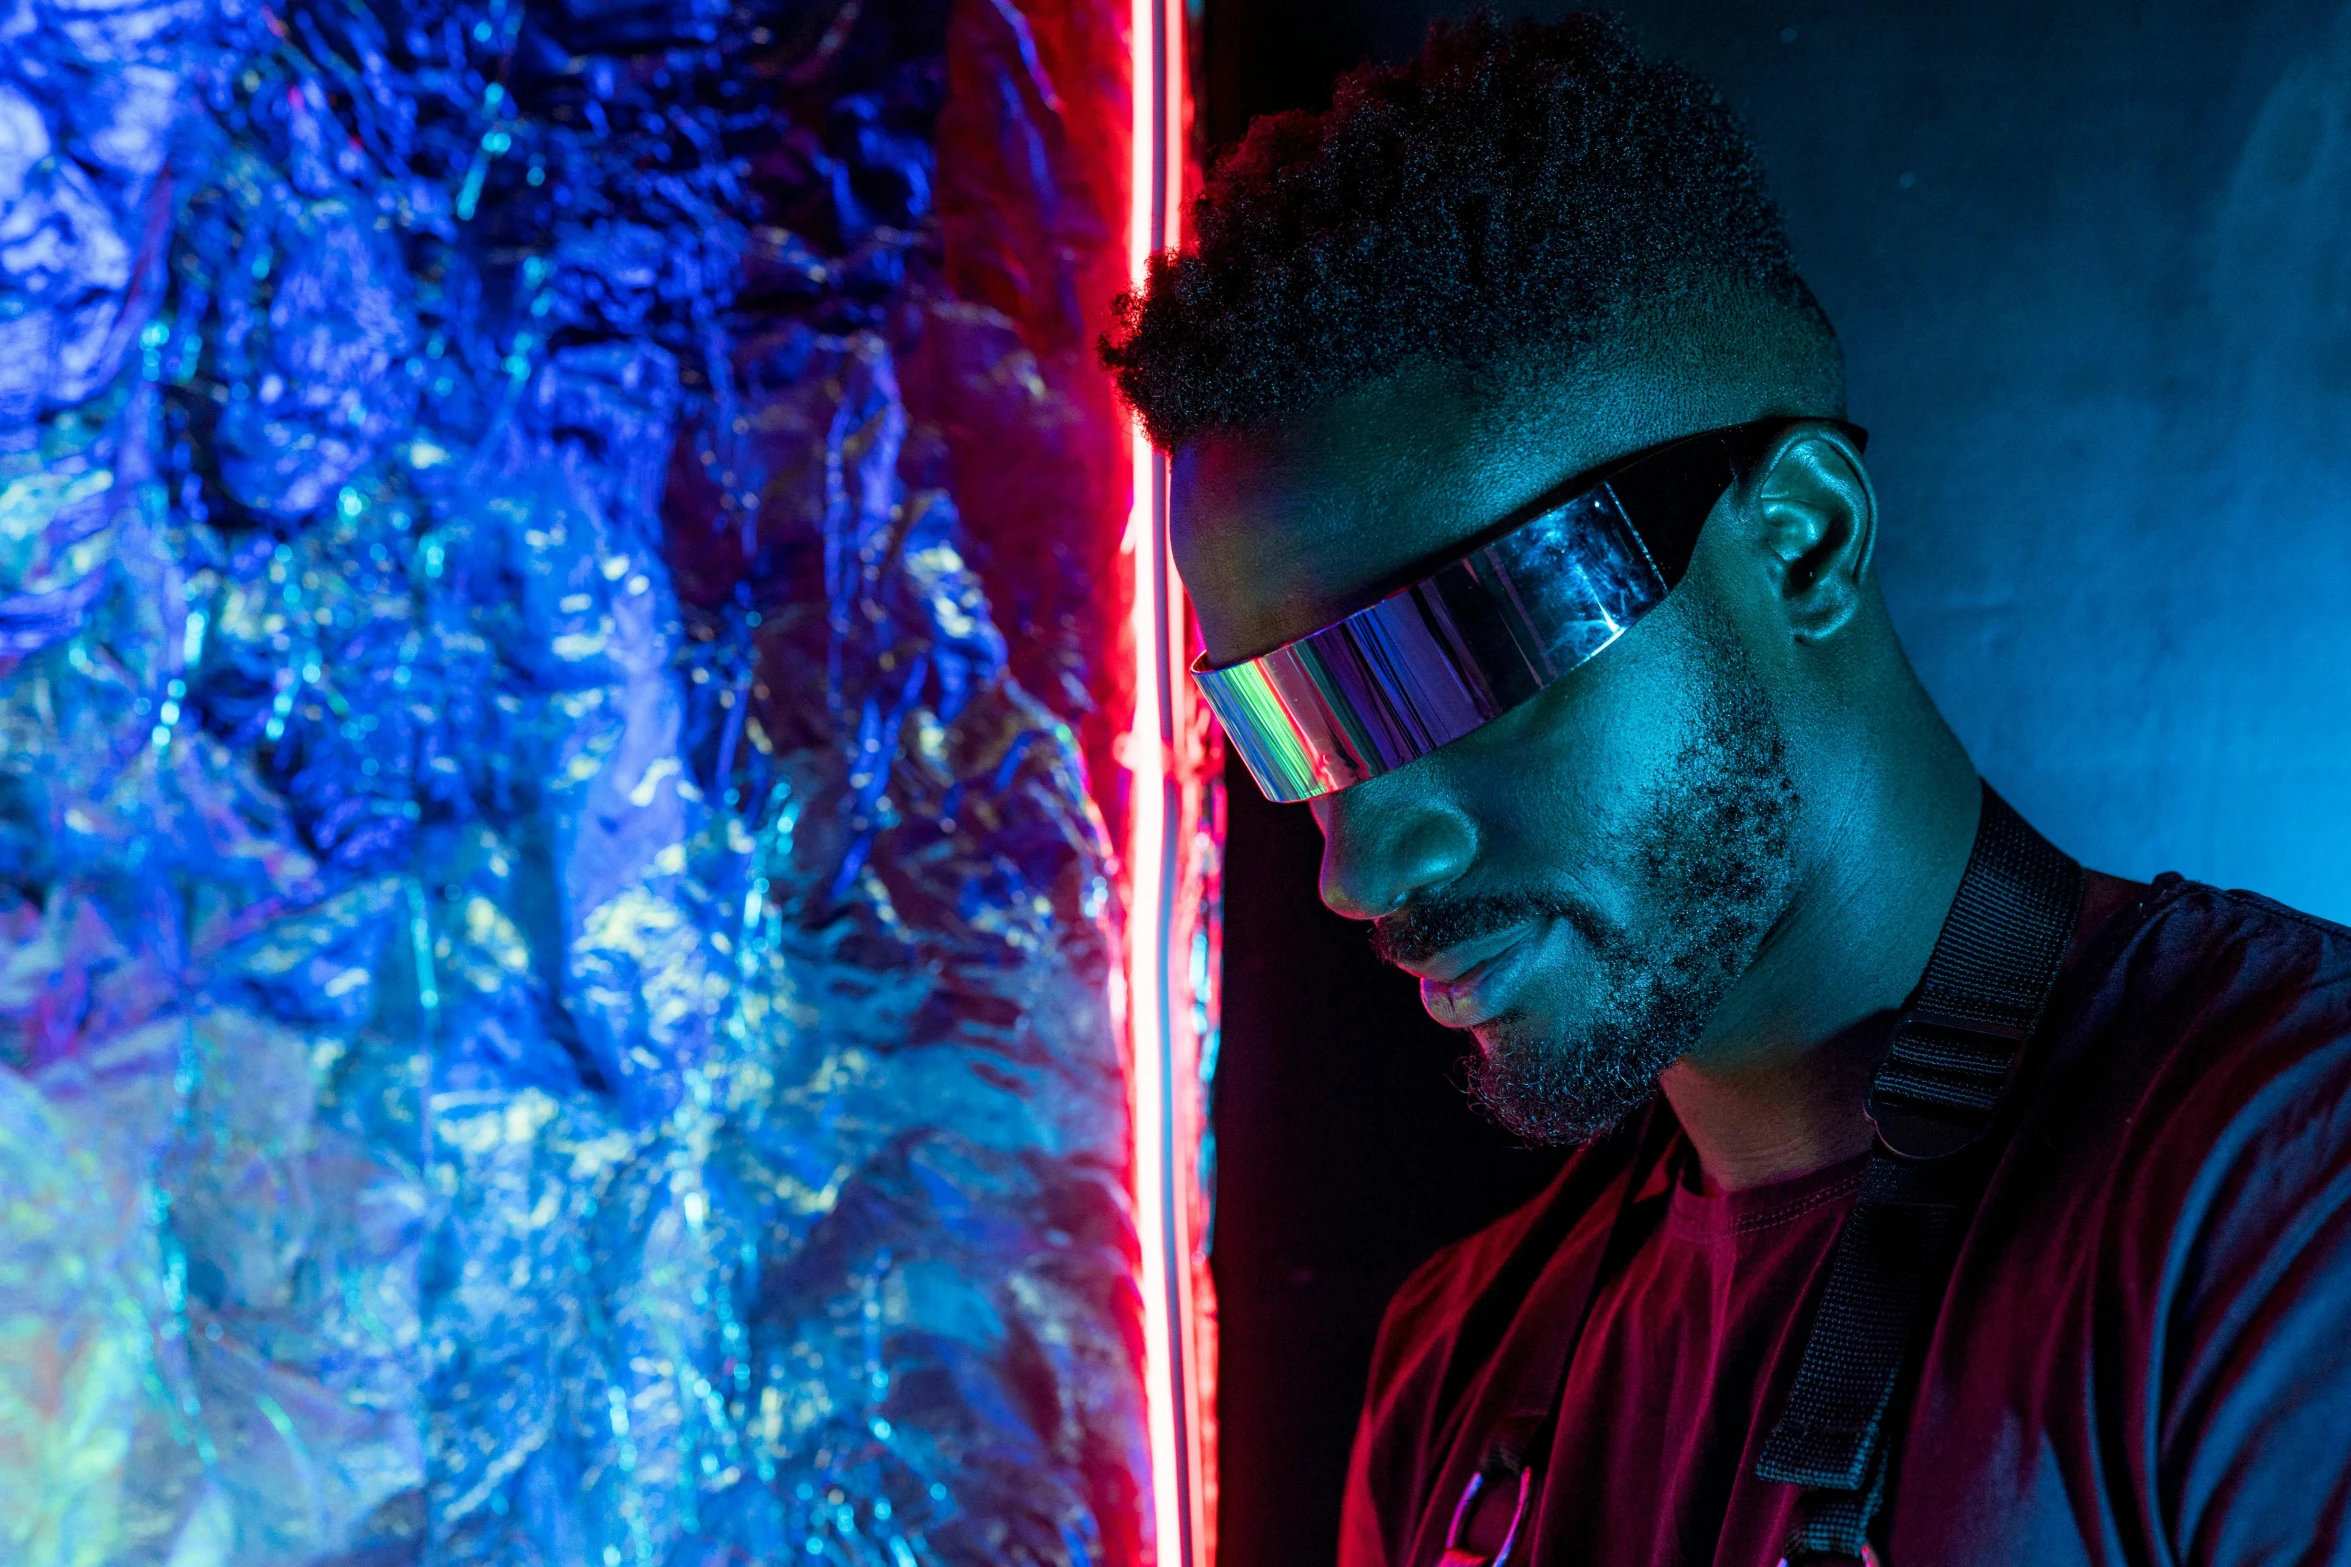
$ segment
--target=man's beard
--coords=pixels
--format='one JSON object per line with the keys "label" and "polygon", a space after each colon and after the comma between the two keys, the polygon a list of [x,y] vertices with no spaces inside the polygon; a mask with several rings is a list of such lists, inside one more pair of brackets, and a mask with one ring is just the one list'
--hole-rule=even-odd
{"label": "man's beard", "polygon": [[1661,783],[1637,809],[1625,835],[1637,865],[1645,927],[1635,930],[1598,921],[1584,905],[1536,895],[1472,896],[1435,902],[1377,922],[1372,940],[1385,958],[1427,953],[1534,918],[1560,919],[1580,932],[1597,959],[1591,1006],[1580,1028],[1549,1027],[1519,1009],[1504,1013],[1478,1028],[1481,1049],[1467,1061],[1467,1089],[1474,1103],[1507,1129],[1535,1143],[1589,1143],[1649,1101],[1661,1072],[1696,1045],[1732,984],[1745,972],[1794,895],[1793,838],[1799,798],[1787,764],[1784,736],[1738,645],[1726,628],[1707,627],[1696,724]]}

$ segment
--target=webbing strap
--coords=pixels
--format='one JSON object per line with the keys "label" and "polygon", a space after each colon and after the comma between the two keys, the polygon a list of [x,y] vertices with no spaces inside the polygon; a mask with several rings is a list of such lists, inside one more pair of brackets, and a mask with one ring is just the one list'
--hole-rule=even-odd
{"label": "webbing strap", "polygon": [[2081,867],[2041,837],[1986,785],[1979,826],[1967,868],[1911,1008],[1903,1014],[1871,1086],[1867,1107],[1879,1131],[1858,1198],[1831,1252],[1826,1285],[1784,1410],[1757,1460],[1757,1478],[1807,1487],[1787,1556],[1862,1556],[1886,1486],[1888,1415],[1916,1338],[1945,1289],[1956,1250],[1993,1161],[1962,1156],[1989,1133],[2023,1047],[2041,1018],[2077,918],[2083,883]]}

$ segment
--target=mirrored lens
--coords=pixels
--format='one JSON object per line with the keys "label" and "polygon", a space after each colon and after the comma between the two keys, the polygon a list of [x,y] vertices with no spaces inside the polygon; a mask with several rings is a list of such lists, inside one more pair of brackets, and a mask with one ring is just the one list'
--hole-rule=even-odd
{"label": "mirrored lens", "polygon": [[1218,669],[1195,668],[1199,684],[1230,740],[1270,799],[1295,802],[1347,787],[1425,755],[1513,708],[1605,647],[1665,598],[1669,586],[1608,487],[1584,492],[1365,610],[1261,657]]}

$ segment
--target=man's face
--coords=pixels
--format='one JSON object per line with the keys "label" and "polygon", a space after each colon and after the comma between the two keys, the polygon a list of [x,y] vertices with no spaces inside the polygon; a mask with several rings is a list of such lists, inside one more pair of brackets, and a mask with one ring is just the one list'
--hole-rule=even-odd
{"label": "man's face", "polygon": [[[1326,840],[1320,893],[1337,913],[1369,921],[1380,955],[1420,976],[1423,1004],[1438,1022],[1473,1033],[1472,1094],[1505,1125],[1536,1141],[1586,1141],[1643,1103],[1664,1068],[1690,1050],[1794,898],[1797,796],[1769,674],[1758,669],[1739,627],[1736,560],[1710,529],[1684,585],[1608,650],[1498,720],[1404,767],[1312,803]],[[1566,479],[1633,450],[1760,412],[1687,394],[1635,373],[1590,375],[1571,396],[1475,394],[1457,378],[1428,376],[1358,394],[1333,411],[1271,431],[1208,438],[1181,454],[1177,468],[1176,550],[1214,663],[1256,655],[1360,607],[1368,587],[1440,560],[1495,520]]]}

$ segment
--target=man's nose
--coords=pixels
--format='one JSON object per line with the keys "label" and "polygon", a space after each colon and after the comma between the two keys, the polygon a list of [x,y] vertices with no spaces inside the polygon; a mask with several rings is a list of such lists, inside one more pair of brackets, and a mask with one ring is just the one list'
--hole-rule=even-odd
{"label": "man's nose", "polygon": [[1476,836],[1470,820],[1448,802],[1430,798],[1399,776],[1387,775],[1316,800],[1312,809],[1325,839],[1319,882],[1321,901],[1342,917],[1370,920],[1392,913],[1415,894],[1445,886],[1466,872],[1475,855]]}

